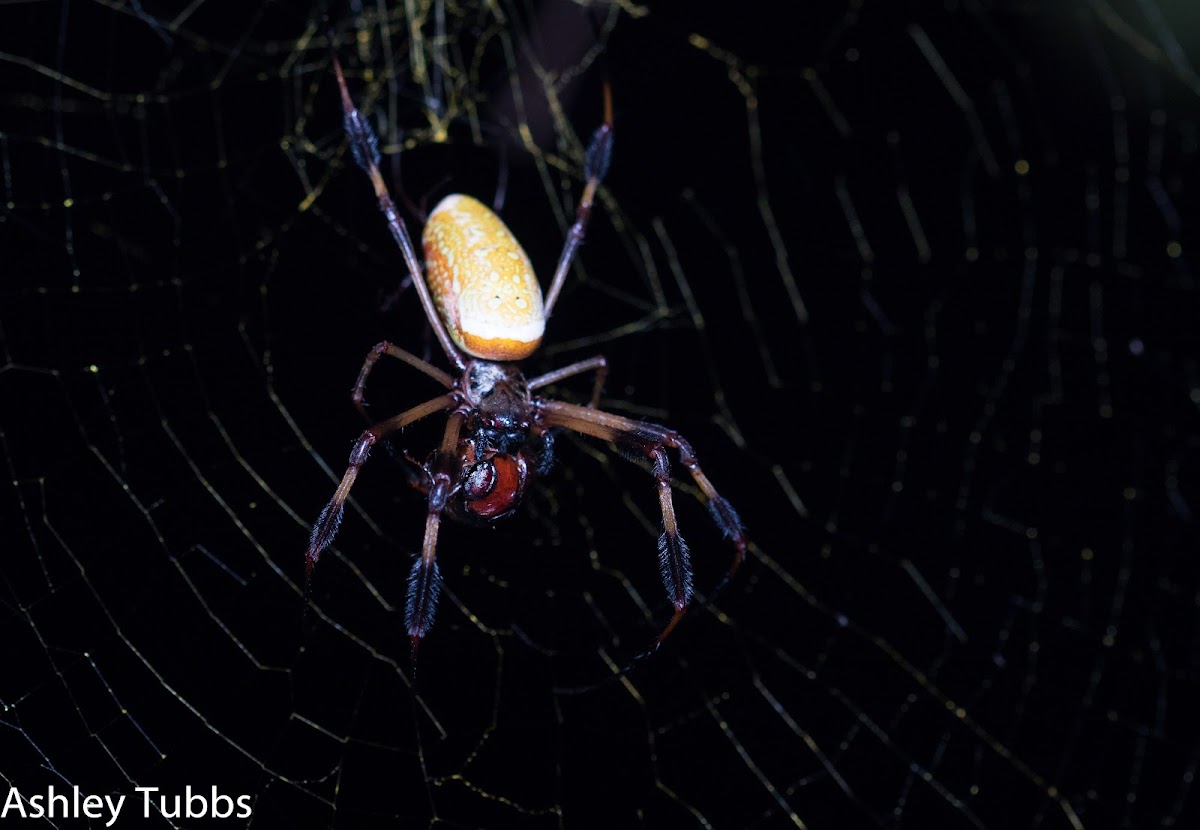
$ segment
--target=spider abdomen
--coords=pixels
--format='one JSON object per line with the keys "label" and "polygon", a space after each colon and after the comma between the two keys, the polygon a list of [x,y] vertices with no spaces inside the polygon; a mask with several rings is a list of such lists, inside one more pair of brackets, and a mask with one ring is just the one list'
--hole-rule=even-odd
{"label": "spider abdomen", "polygon": [[442,320],[455,344],[475,357],[496,361],[517,361],[529,356],[540,343],[545,329],[542,292],[528,257],[511,231],[493,211],[469,195],[451,194],[440,201],[427,218],[423,238],[428,287]]}

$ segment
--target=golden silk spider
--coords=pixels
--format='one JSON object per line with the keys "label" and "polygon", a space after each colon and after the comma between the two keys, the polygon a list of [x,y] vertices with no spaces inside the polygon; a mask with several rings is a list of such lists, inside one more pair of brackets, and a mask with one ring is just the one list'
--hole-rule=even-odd
{"label": "golden silk spider", "polygon": [[[584,237],[596,191],[609,166],[614,134],[611,95],[605,86],[605,121],[592,135],[585,162],[586,183],[545,300],[529,259],[514,236],[495,213],[468,195],[447,195],[428,216],[423,233],[425,272],[379,172],[378,139],[351,99],[336,55],[333,62],[344,113],[344,127],[354,159],[369,177],[391,233],[399,247],[431,327],[456,374],[451,374],[384,340],[368,353],[352,391],[352,401],[369,423],[363,399],[367,378],[383,355],[399,359],[443,385],[445,393],[368,427],[355,442],[344,477],[313,527],[306,555],[306,586],[310,583],[313,567],[338,530],[347,497],[372,446],[386,436],[436,412],[449,413],[441,444],[429,455],[413,485],[428,496],[423,546],[410,572],[405,618],[413,654],[433,623],[441,585],[435,550],[443,512],[462,520],[487,523],[512,515],[531,481],[552,467],[554,432],[564,429],[613,443],[646,456],[652,465],[663,522],[658,547],[661,578],[675,612],[652,645],[660,645],[684,616],[693,596],[691,557],[677,526],[667,449],[673,449],[705,497],[713,519],[737,549],[728,574],[733,575],[745,556],[747,540],[736,512],[705,476],[688,441],[669,428],[601,411],[597,406],[608,368],[604,356],[595,356],[526,380],[517,363],[537,350],[572,261]],[[591,403],[581,406],[534,395],[538,389],[584,372],[595,372]]]}

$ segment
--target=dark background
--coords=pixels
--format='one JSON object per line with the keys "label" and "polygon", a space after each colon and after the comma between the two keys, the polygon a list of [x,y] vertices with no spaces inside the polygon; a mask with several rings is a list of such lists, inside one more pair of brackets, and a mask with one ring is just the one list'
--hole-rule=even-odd
{"label": "dark background", "polygon": [[[1200,397],[1193,256],[1197,207],[1199,15],[1182,2],[804,3],[798,28],[765,5],[547,3],[360,6],[207,2],[185,7],[64,2],[0,6],[0,589],[0,783],[30,796],[54,787],[130,795],[138,785],[253,795],[253,819],[226,822],[271,827],[1147,828],[1200,826],[1200,581],[1196,564]],[[681,429],[755,542],[743,571],[711,605],[700,602],[658,655],[622,673],[671,615],[655,566],[658,521],[652,478],[602,444],[562,439],[559,465],[516,518],[492,528],[445,527],[438,552],[447,592],[414,678],[402,616],[405,581],[425,513],[388,454],[428,452],[441,424],[413,427],[365,467],[336,545],[319,563],[307,612],[301,591],[308,527],[332,492],[361,424],[347,393],[365,353],[379,338],[436,353],[396,252],[363,177],[346,156],[325,33],[331,27],[352,90],[383,134],[385,177],[419,209],[453,190],[493,199],[547,281],[581,188],[582,144],[598,121],[604,79],[616,99],[616,152],[588,239],[530,373],[602,352],[613,366],[602,406]],[[676,497],[703,596],[720,582],[732,552],[684,479]],[[430,397],[433,384],[399,365],[380,365],[369,394],[378,415]],[[553,392],[581,401],[585,380]]]}

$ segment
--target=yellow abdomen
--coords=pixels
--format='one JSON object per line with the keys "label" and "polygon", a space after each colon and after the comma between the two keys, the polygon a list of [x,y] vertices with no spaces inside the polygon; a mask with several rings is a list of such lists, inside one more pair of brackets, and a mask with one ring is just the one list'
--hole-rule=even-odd
{"label": "yellow abdomen", "polygon": [[543,294],[527,255],[506,225],[493,211],[469,195],[453,194],[442,199],[429,215],[422,234],[428,286],[445,326],[454,342],[470,355],[487,360],[514,361],[528,357],[540,343],[544,330]]}

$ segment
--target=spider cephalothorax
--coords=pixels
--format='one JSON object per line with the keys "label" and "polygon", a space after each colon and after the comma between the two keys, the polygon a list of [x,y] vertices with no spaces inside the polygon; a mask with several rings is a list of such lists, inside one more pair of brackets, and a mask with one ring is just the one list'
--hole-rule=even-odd
{"label": "spider cephalothorax", "polygon": [[[412,242],[382,181],[376,137],[351,100],[336,56],[333,64],[342,97],[345,128],[354,158],[369,176],[392,235],[400,247],[427,318],[457,377],[384,340],[375,346],[365,360],[351,397],[371,426],[356,441],[346,473],[313,528],[306,556],[306,582],[320,555],[337,533],[347,496],[372,446],[386,436],[437,411],[449,413],[442,442],[409,478],[428,497],[423,548],[411,571],[405,618],[414,651],[433,623],[439,591],[436,545],[442,514],[482,524],[513,514],[532,480],[550,471],[554,431],[565,429],[614,443],[651,461],[662,515],[659,558],[662,579],[675,611],[655,642],[660,644],[680,621],[693,596],[690,554],[676,524],[667,449],[673,449],[703,494],[715,521],[736,546],[731,575],[743,560],[748,543],[736,513],[703,473],[691,447],[680,434],[663,427],[597,410],[608,363],[599,355],[527,380],[516,362],[535,352],[575,254],[583,239],[595,192],[609,165],[613,136],[611,98],[605,89],[605,122],[593,134],[585,160],[586,185],[545,301],[527,255],[499,217],[476,199],[458,193],[445,197],[429,215],[422,238],[427,272],[422,271]],[[385,354],[411,365],[444,386],[442,395],[375,423],[367,415],[363,398],[366,382],[377,360]],[[537,389],[585,372],[595,372],[591,401],[584,407],[535,395]]]}
{"label": "spider cephalothorax", "polygon": [[454,517],[470,521],[488,522],[511,515],[520,504],[531,476],[546,471],[551,457],[552,439],[550,433],[531,430],[535,420],[534,408],[524,376],[514,364],[472,360],[464,374],[465,418],[457,452],[461,460],[457,497],[450,502]]}

